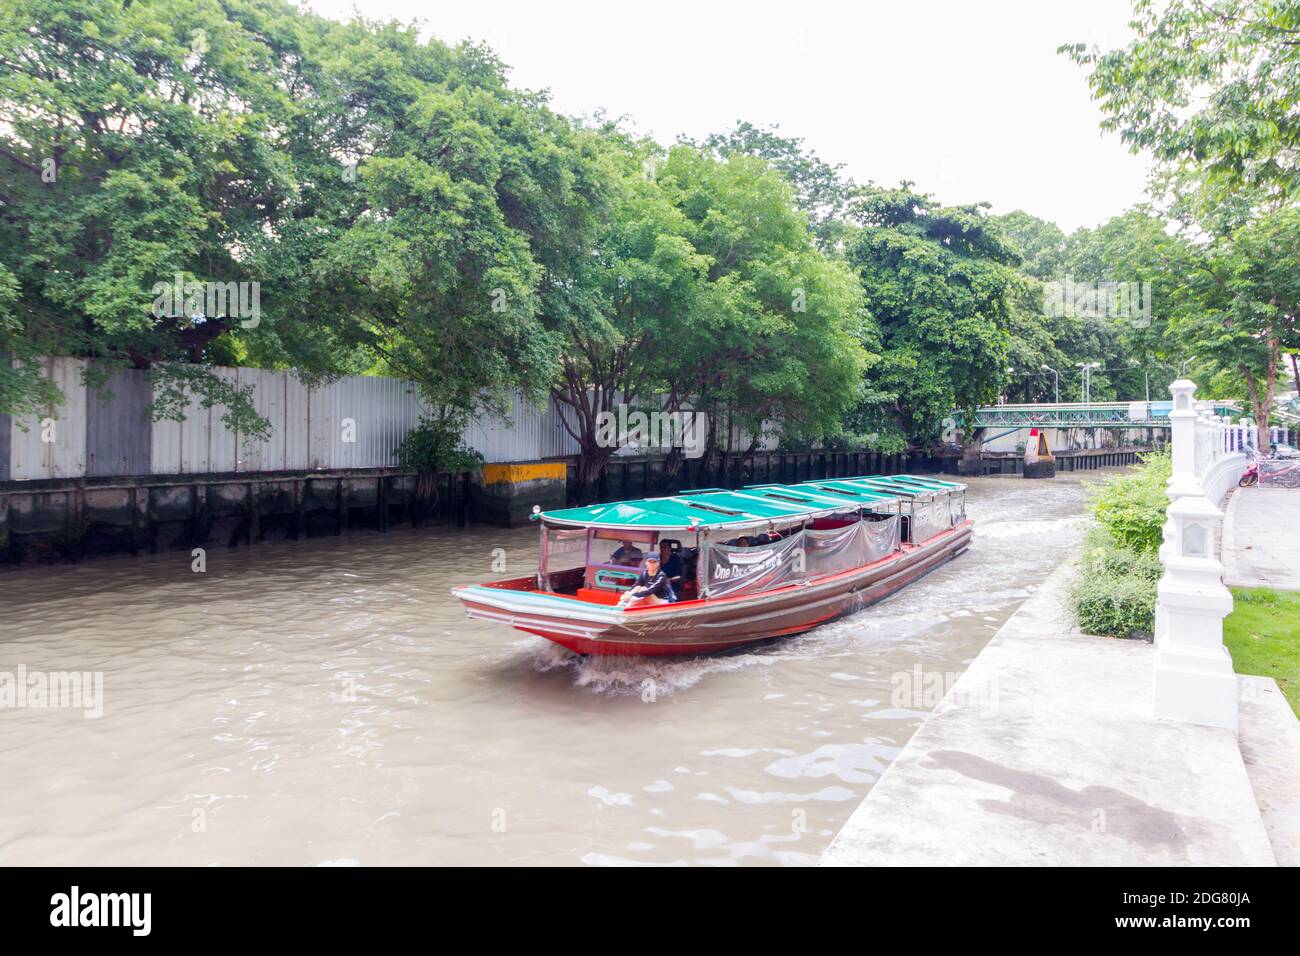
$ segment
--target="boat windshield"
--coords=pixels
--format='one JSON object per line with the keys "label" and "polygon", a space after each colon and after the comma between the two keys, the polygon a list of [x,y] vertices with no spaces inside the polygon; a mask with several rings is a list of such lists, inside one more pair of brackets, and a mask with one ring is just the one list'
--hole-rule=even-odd
{"label": "boat windshield", "polygon": [[651,532],[636,530],[601,529],[593,532],[588,549],[588,564],[616,568],[635,568],[639,570],[646,555],[654,552],[655,534]]}

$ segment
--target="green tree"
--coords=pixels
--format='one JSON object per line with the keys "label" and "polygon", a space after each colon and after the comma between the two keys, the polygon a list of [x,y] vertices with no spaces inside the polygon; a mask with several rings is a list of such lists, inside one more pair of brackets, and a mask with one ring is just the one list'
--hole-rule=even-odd
{"label": "green tree", "polygon": [[[1181,280],[1182,243],[1168,235],[1165,220],[1145,209],[1135,209],[1114,217],[1095,229],[1078,229],[1068,240],[1063,267],[1074,280],[1096,283],[1101,293],[1097,303],[1103,307],[1083,319],[1083,328],[1075,327],[1073,335],[1057,335],[1079,362],[1095,361],[1101,365],[1090,376],[1090,390],[1095,401],[1143,399],[1149,386],[1155,398],[1163,397],[1165,385],[1173,379],[1178,364],[1180,348],[1168,335],[1168,323],[1176,287]],[[1134,294],[1120,301],[1104,292],[1108,283],[1129,287]]]}
{"label": "green tree", "polygon": [[[621,404],[653,411],[676,411],[687,398],[674,384],[686,319],[695,307],[708,264],[690,242],[686,218],[657,183],[654,171],[663,154],[653,142],[628,135],[609,123],[590,131],[594,167],[603,173],[607,187],[604,203],[570,235],[566,255],[551,262],[543,274],[542,322],[560,341],[560,367],[550,387],[566,429],[579,445],[578,478],[580,498],[589,500],[613,453],[627,436],[610,437],[607,423]],[[660,391],[668,392],[661,407],[655,407]]]}
{"label": "green tree", "polygon": [[764,160],[786,179],[794,189],[796,204],[806,213],[818,246],[826,250],[835,249],[842,239],[849,205],[856,189],[851,179],[843,176],[843,163],[829,164],[805,147],[802,138],[781,136],[777,127],[762,128],[745,121],[739,121],[731,132],[710,134],[701,145],[724,159],[733,156],[750,156]]}
{"label": "green tree", "polygon": [[1060,279],[1067,255],[1067,236],[1056,224],[1039,218],[1020,210],[1003,215],[992,217],[1022,258],[1018,270],[1030,277],[1044,281]]}
{"label": "green tree", "polygon": [[[773,419],[787,435],[807,440],[834,433],[861,380],[860,294],[852,273],[817,250],[789,186],[765,161],[743,155],[723,160],[698,147],[681,143],[666,153],[607,124],[598,130],[604,163],[614,182],[603,218],[571,260],[548,274],[543,283],[556,289],[543,311],[548,327],[563,337],[561,371],[551,392],[566,413],[566,425],[579,445],[579,484],[588,498],[622,438],[611,439],[605,423],[621,402],[637,410],[675,412],[689,408],[710,414],[704,467],[725,471],[732,451],[741,452],[733,464],[752,454]],[[746,448],[733,450],[733,425],[751,434]],[[670,474],[681,459],[669,459]]]}
{"label": "green tree", "polygon": [[1284,370],[1284,354],[1300,348],[1300,208],[1287,206],[1265,214],[1229,235],[1201,245],[1186,244],[1182,273],[1185,278],[1179,290],[1179,306],[1169,330],[1197,359],[1197,367],[1213,374],[1211,390],[1238,394],[1243,386],[1258,426],[1266,430]]}
{"label": "green tree", "polygon": [[347,134],[349,155],[357,157],[354,176],[341,176],[337,167],[314,199],[311,218],[300,223],[297,232],[324,238],[307,240],[308,262],[288,261],[286,271],[300,270],[307,278],[294,326],[301,328],[317,318],[334,338],[330,352],[356,350],[371,357],[374,369],[416,382],[435,419],[453,428],[502,405],[514,388],[540,402],[557,372],[559,339],[543,324],[544,277],[554,271],[604,187],[591,173],[585,134],[548,109],[543,98],[509,89],[503,67],[485,48],[421,40],[415,27],[355,22],[335,33],[330,43],[340,59],[331,67],[340,98],[363,123]]}
{"label": "green tree", "polygon": [[870,188],[855,203],[854,216],[860,226],[847,240],[847,257],[860,275],[868,309],[876,324],[881,358],[868,377],[869,400],[857,414],[858,427],[893,439],[929,442],[939,434],[942,421],[954,410],[969,410],[995,399],[1008,379],[1012,301],[1017,284],[1018,254],[980,206],[944,207],[905,184],[896,189]]}
{"label": "green tree", "polygon": [[[789,184],[763,159],[737,154],[719,162],[709,152],[681,144],[673,149],[660,173],[660,184],[687,219],[690,243],[707,260],[706,283],[686,319],[676,343],[677,368],[668,376],[676,392],[690,396],[695,408],[708,412],[714,425],[706,441],[704,467],[726,474],[729,457],[735,468],[752,456],[774,424],[781,439],[805,444],[825,441],[841,433],[844,414],[858,401],[864,371],[870,360],[861,291],[850,267],[816,248]],[[733,447],[739,431],[749,433],[745,447]]]}
{"label": "green tree", "polygon": [[1117,130],[1134,151],[1149,149],[1163,165],[1194,170],[1201,181],[1215,190],[1253,184],[1288,196],[1300,195],[1300,6],[1292,0],[1136,0],[1130,25],[1137,35],[1126,48],[1106,52],[1080,44],[1061,47],[1074,61],[1090,68],[1089,82],[1106,115],[1103,128]]}
{"label": "green tree", "polygon": [[295,115],[291,90],[303,85],[301,13],[279,0],[255,0],[226,4],[157,0],[59,0],[55,4],[13,0],[0,27],[0,272],[17,292],[3,307],[0,348],[18,357],[18,372],[0,377],[0,409],[24,412],[52,397],[38,380],[33,359],[40,354],[71,354],[100,359],[104,366],[151,367],[160,393],[159,414],[172,414],[190,396],[228,406],[226,422],[254,435],[266,430],[244,390],[233,390],[202,367],[212,361],[212,342],[251,320],[189,308],[159,309],[157,286],[182,281],[255,283],[260,278],[249,252],[293,200],[294,184],[286,154],[286,135]]}

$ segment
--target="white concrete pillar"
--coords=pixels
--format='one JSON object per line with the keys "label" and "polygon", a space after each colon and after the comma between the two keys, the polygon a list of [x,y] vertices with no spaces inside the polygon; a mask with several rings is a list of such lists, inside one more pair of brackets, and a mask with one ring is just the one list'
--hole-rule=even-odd
{"label": "white concrete pillar", "polygon": [[1202,495],[1181,496],[1168,509],[1175,531],[1163,558],[1165,571],[1158,585],[1158,608],[1163,611],[1164,633],[1156,649],[1153,682],[1154,715],[1158,717],[1237,730],[1237,687],[1232,661],[1222,641],[1222,621],[1233,608],[1233,598],[1222,582],[1222,566],[1215,556],[1215,534],[1223,513]]}
{"label": "white concrete pillar", "polygon": [[[1173,407],[1169,413],[1172,471],[1167,483],[1166,494],[1172,504],[1183,496],[1203,494],[1197,475],[1196,432],[1198,417],[1193,398],[1196,387],[1190,380],[1180,379],[1171,384],[1170,389],[1173,399]],[[1163,563],[1171,550],[1176,529],[1173,518],[1168,515],[1164,525],[1159,555]],[[1154,625],[1154,642],[1159,647],[1163,642],[1167,626],[1164,608],[1157,602]]]}

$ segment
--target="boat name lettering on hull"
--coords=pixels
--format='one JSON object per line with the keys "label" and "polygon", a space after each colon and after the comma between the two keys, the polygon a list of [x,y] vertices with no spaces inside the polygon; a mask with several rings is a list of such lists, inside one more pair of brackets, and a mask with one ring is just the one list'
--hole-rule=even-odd
{"label": "boat name lettering on hull", "polygon": [[625,629],[639,636],[644,636],[653,634],[677,632],[689,630],[695,626],[691,623],[684,621],[662,622],[651,624],[633,626],[624,624]]}

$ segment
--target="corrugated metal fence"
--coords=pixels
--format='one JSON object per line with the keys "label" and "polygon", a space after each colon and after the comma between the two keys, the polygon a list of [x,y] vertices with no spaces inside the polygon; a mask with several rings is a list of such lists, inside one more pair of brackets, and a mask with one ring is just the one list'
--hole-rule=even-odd
{"label": "corrugated metal fence", "polygon": [[[183,422],[151,421],[149,411],[153,398],[145,370],[116,371],[101,390],[87,388],[83,381],[84,359],[48,358],[46,373],[63,391],[65,402],[42,415],[12,419],[0,415],[0,480],[394,467],[396,446],[417,422],[422,410],[413,386],[399,379],[365,376],[346,377],[316,389],[308,389],[291,372],[243,368],[217,368],[215,373],[241,386],[252,386],[256,410],[271,422],[271,438],[256,442],[227,428],[221,420],[226,409],[191,403]],[[464,440],[491,462],[529,461],[578,453],[577,444],[567,432],[553,403],[540,410],[516,395],[508,416],[480,421],[467,428]]]}

